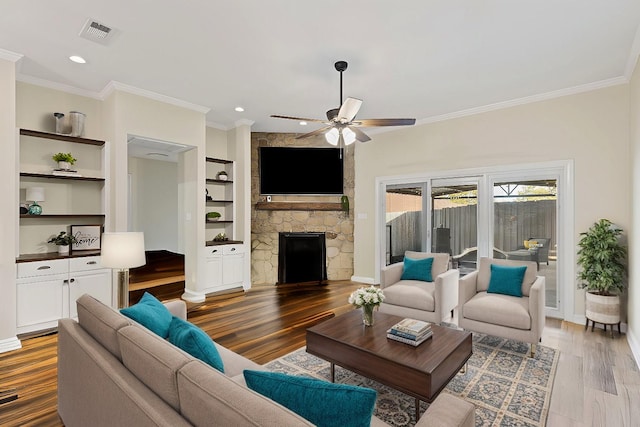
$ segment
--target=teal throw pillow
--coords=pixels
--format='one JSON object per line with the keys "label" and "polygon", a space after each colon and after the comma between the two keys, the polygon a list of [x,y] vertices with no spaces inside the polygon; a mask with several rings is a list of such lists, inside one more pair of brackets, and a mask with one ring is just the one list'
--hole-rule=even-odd
{"label": "teal throw pillow", "polygon": [[487,292],[508,295],[518,297],[522,297],[522,284],[527,266],[508,266],[491,264],[491,274]]}
{"label": "teal throw pillow", "polygon": [[140,301],[135,305],[119,310],[122,314],[134,320],[163,338],[168,337],[169,326],[173,317],[170,311],[157,299],[146,291]]}
{"label": "teal throw pillow", "polygon": [[319,427],[366,427],[370,425],[377,394],[375,390],[343,384],[337,384],[317,379],[272,372],[244,370],[243,374],[248,387],[286,407]]}
{"label": "teal throw pillow", "polygon": [[432,257],[421,259],[413,259],[405,257],[404,260],[403,270],[401,280],[416,280],[429,282],[433,282],[432,273],[432,267],[434,258]]}
{"label": "teal throw pillow", "polygon": [[224,369],[223,362],[213,340],[201,329],[195,325],[187,321],[174,316],[170,324],[168,337],[168,341],[191,355],[218,370],[224,373]]}

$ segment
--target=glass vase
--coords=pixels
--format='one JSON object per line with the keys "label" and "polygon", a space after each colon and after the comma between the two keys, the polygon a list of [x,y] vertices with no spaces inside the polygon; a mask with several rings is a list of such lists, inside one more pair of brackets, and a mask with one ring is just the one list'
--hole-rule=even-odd
{"label": "glass vase", "polygon": [[363,324],[366,326],[373,326],[374,324],[374,310],[375,306],[371,305],[363,305],[362,308],[363,320]]}

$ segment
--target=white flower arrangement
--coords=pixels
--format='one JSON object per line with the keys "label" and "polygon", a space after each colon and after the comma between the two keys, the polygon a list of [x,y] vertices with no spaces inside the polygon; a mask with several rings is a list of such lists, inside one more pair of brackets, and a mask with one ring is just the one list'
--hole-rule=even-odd
{"label": "white flower arrangement", "polygon": [[378,306],[383,302],[385,298],[382,290],[373,286],[360,288],[355,291],[348,297],[348,302],[358,308],[365,306],[374,307]]}

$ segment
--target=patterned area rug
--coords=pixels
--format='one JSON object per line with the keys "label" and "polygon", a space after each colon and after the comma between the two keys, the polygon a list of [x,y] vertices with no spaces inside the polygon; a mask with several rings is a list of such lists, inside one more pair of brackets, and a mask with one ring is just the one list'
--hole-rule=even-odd
{"label": "patterned area rug", "polygon": [[[476,405],[476,426],[545,426],[559,354],[553,349],[538,344],[534,360],[528,357],[529,348],[528,344],[492,336],[473,333],[473,354],[469,361],[466,373],[460,373],[452,380],[444,391],[461,397]],[[392,426],[415,426],[415,413],[414,398],[342,368],[336,365],[336,382],[357,385],[374,389],[379,393],[374,414]],[[309,354],[302,348],[269,363],[264,366],[272,371],[330,380],[330,363]],[[425,411],[428,405],[424,401],[421,405],[421,412]]]}

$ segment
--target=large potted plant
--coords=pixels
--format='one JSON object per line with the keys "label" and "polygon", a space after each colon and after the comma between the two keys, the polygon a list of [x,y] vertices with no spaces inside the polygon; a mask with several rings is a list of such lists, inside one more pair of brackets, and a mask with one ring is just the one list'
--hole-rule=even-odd
{"label": "large potted plant", "polygon": [[607,325],[608,324],[620,324],[620,296],[624,291],[626,285],[625,280],[625,273],[626,249],[620,242],[622,230],[607,219],[601,219],[585,232],[580,233],[581,237],[579,243],[578,258],[577,263],[580,268],[578,276],[578,286],[587,290],[586,297],[586,309],[587,325],[589,320]]}

